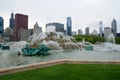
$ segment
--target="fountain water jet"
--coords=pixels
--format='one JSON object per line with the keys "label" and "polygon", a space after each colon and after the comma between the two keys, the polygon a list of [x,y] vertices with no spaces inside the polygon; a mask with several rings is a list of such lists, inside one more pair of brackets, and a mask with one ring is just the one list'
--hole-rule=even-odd
{"label": "fountain water jet", "polygon": [[[10,45],[10,49],[7,53],[7,51],[4,51],[4,52],[0,50],[0,68],[12,66],[16,66],[26,64],[41,62],[50,61],[60,59],[77,59],[86,61],[91,60],[101,61],[104,60],[111,60],[109,61],[116,60],[120,60],[120,53],[119,55],[120,49],[120,45],[118,45],[114,44],[114,48],[112,43],[105,43],[98,45],[93,46],[96,48],[92,51],[91,51],[81,50],[83,51],[77,50],[80,46],[79,45],[73,38],[69,36],[65,36],[64,34],[55,32],[54,33],[50,33],[50,32],[48,33],[40,33],[39,35],[35,34],[28,39],[28,42],[25,41],[15,42],[11,44]],[[32,46],[30,47],[35,47],[41,45],[39,44],[44,44],[52,49],[50,52],[53,54],[46,56],[32,56],[34,57],[28,56],[18,56],[15,51],[20,50],[25,47],[26,44],[30,44]],[[75,49],[73,50],[68,50],[70,49]],[[85,41],[82,42],[86,43]],[[81,43],[80,45],[82,45]],[[118,51],[115,51],[116,50]]]}
{"label": "fountain water jet", "polygon": [[76,42],[73,41],[75,41],[73,37],[67,36],[62,33],[58,32],[47,32],[45,33],[40,33],[39,35],[35,34],[30,37],[28,41],[29,41],[31,45],[38,44],[45,44],[45,45],[53,50],[57,50],[55,49],[59,50],[64,49],[64,50],[71,49],[79,49],[80,48]]}
{"label": "fountain water jet", "polygon": [[110,34],[107,39],[107,41],[112,43],[115,44],[115,38],[114,34]]}

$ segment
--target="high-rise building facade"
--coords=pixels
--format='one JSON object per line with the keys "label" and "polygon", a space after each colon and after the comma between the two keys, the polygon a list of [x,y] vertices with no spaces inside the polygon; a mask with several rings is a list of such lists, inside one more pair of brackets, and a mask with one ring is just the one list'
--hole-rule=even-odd
{"label": "high-rise building facade", "polygon": [[15,36],[16,40],[20,39],[18,37],[18,33],[19,29],[22,29],[20,28],[24,29],[28,29],[28,15],[18,14],[16,14],[15,17]]}
{"label": "high-rise building facade", "polygon": [[63,32],[64,34],[64,24],[59,23],[55,22],[51,23],[46,24],[46,31],[48,32],[52,32],[50,31],[55,32]]}
{"label": "high-rise building facade", "polygon": [[89,27],[86,27],[85,30],[85,35],[88,36],[90,34]]}
{"label": "high-rise building facade", "polygon": [[4,35],[8,35],[12,36],[13,34],[13,29],[12,29],[9,27],[4,30]]}
{"label": "high-rise building facade", "polygon": [[71,17],[67,17],[67,22],[66,26],[67,24],[66,34],[70,36],[72,35],[72,21]]}
{"label": "high-rise building facade", "polygon": [[109,35],[113,34],[111,28],[109,27],[105,27],[104,30],[104,36],[106,39],[110,36]]}
{"label": "high-rise building facade", "polygon": [[4,30],[4,20],[1,16],[0,18],[0,34],[3,34]]}
{"label": "high-rise building facade", "polygon": [[9,22],[9,27],[14,30],[14,21],[15,23],[14,14],[12,12],[11,15]]}
{"label": "high-rise building facade", "polygon": [[33,33],[33,29],[26,29],[20,28],[18,31],[18,40],[25,40],[26,41],[32,34],[30,33]]}
{"label": "high-rise building facade", "polygon": [[103,37],[103,24],[101,20],[99,23],[99,33],[100,37]]}
{"label": "high-rise building facade", "polygon": [[111,28],[114,35],[115,36],[117,36],[117,22],[114,18],[111,24]]}
{"label": "high-rise building facade", "polygon": [[78,35],[83,35],[83,31],[80,29],[78,29]]}
{"label": "high-rise building facade", "polygon": [[34,26],[34,33],[38,34],[42,32],[42,27],[39,26],[37,22],[36,22]]}
{"label": "high-rise building facade", "polygon": [[93,30],[91,34],[92,35],[93,35],[97,36],[98,34],[99,33],[95,30]]}
{"label": "high-rise building facade", "polygon": [[75,36],[76,35],[76,31],[72,31],[72,36]]}

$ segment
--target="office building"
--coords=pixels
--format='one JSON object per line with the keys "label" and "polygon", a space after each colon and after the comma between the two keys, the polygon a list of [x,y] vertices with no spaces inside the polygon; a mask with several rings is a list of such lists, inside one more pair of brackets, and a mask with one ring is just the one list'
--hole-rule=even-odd
{"label": "office building", "polygon": [[76,31],[72,31],[72,36],[75,36],[76,35]]}
{"label": "office building", "polygon": [[15,22],[14,15],[15,14],[11,13],[11,17],[9,21],[9,27],[14,30],[14,26]]}
{"label": "office building", "polygon": [[114,35],[115,36],[117,36],[117,22],[114,18],[111,24],[111,28]]}
{"label": "office building", "polygon": [[91,34],[92,35],[93,35],[97,36],[98,34],[99,33],[95,30],[93,30]]}
{"label": "office building", "polygon": [[26,41],[32,34],[33,36],[33,29],[27,29],[29,30],[21,28],[18,30],[18,39],[19,41],[24,40]]}
{"label": "office building", "polygon": [[85,30],[85,34],[87,37],[90,33],[89,34],[90,30],[89,32],[89,27],[86,27]]}
{"label": "office building", "polygon": [[36,22],[34,26],[34,31],[32,32],[38,34],[42,32],[42,27],[39,26],[37,22]]}
{"label": "office building", "polygon": [[64,33],[64,24],[59,23],[55,22],[51,23],[46,24],[46,32],[60,32]]}
{"label": "office building", "polygon": [[101,20],[99,23],[99,36],[102,37],[103,37],[103,24]]}
{"label": "office building", "polygon": [[78,35],[83,35],[83,31],[80,29],[78,29]]}
{"label": "office building", "polygon": [[4,34],[12,36],[13,34],[13,28],[12,30],[9,26],[7,29],[6,27]]}
{"label": "office building", "polygon": [[113,34],[111,28],[109,27],[105,27],[104,30],[104,36],[107,40],[109,36],[109,35]]}
{"label": "office building", "polygon": [[67,26],[66,30],[66,34],[70,36],[72,35],[72,21],[71,17],[67,17],[67,22],[66,26]]}
{"label": "office building", "polygon": [[4,31],[4,20],[1,16],[0,18],[0,34],[2,35]]}
{"label": "office building", "polygon": [[18,14],[16,14],[15,17],[15,39],[18,40],[18,33],[19,29],[22,29],[20,28],[25,29],[27,30],[28,28],[28,15]]}

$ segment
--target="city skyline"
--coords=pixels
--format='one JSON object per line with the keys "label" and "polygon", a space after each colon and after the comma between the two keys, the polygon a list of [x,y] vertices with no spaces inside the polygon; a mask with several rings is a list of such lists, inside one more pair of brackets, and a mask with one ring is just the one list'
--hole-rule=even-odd
{"label": "city skyline", "polygon": [[120,1],[118,0],[78,0],[74,1],[62,0],[37,0],[33,2],[32,0],[26,1],[28,0],[15,1],[11,0],[13,1],[5,0],[1,0],[0,3],[0,9],[1,11],[0,16],[3,17],[4,21],[4,28],[7,28],[9,25],[9,20],[11,12],[15,13],[13,14],[18,13],[25,14],[29,16],[29,28],[33,28],[34,25],[36,21],[37,21],[39,25],[43,28],[43,31],[45,31],[45,27],[46,23],[55,22],[59,22],[64,24],[66,30],[66,17],[69,17],[69,15],[72,19],[72,29],[73,31],[77,31],[78,29],[82,29],[82,31],[84,31],[86,27],[90,27],[90,31],[91,33],[93,29],[99,30],[99,21],[102,21],[105,28],[106,27],[111,27],[111,23],[114,17],[117,21],[118,25],[118,31],[116,32],[120,32],[120,12],[119,5]]}

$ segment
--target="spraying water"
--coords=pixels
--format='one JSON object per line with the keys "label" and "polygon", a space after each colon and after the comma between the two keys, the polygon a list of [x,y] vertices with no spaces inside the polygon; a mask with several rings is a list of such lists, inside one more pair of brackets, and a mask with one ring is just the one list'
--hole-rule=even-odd
{"label": "spraying water", "polygon": [[107,41],[112,43],[115,44],[115,38],[114,34],[110,34],[107,39]]}
{"label": "spraying water", "polygon": [[[28,40],[28,42],[24,41],[15,42],[9,43],[7,44],[10,46],[10,50],[6,51],[8,50],[4,51],[0,50],[0,66],[1,68],[6,67],[22,65],[31,63],[35,63],[39,62],[48,61],[59,59],[71,59],[88,60],[95,60],[99,61],[104,60],[120,60],[120,45],[116,45],[114,39],[113,35],[112,38],[113,43],[101,43],[98,45],[94,45],[95,49],[96,50],[90,51],[83,50],[81,51],[79,50],[81,46],[78,45],[83,45],[83,43],[76,43],[76,42],[73,37],[67,36],[63,35],[65,34],[55,32],[53,33],[48,32],[50,33],[45,33],[35,34],[31,36]],[[18,51],[22,51],[20,50],[25,47],[26,43],[27,45],[28,43],[32,45],[37,44],[37,45],[41,44],[45,44],[46,46],[51,48],[52,50],[50,51],[51,55],[45,56],[35,56],[31,57],[21,56],[23,55],[18,56],[17,53]],[[84,43],[89,43],[84,40],[83,38],[83,40]],[[92,45],[94,44],[89,44]]]}

